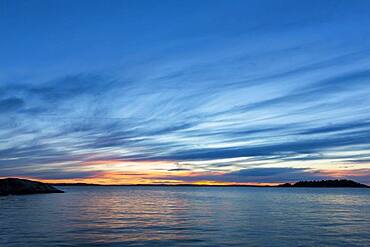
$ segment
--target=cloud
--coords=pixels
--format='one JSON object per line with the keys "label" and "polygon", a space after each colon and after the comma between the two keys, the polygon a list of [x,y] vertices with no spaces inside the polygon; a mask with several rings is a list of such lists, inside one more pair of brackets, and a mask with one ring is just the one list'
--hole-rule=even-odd
{"label": "cloud", "polygon": [[299,168],[293,168],[282,167],[278,168],[261,168],[245,169],[238,171],[229,173],[227,174],[233,176],[248,177],[261,177],[277,175],[291,173],[295,173],[305,171],[305,169]]}
{"label": "cloud", "polygon": [[14,97],[13,98],[9,98],[3,99],[0,100],[0,113],[6,113],[13,112],[19,110],[23,107],[24,107],[25,103],[22,99]]}
{"label": "cloud", "polygon": [[338,123],[330,124],[330,125],[313,128],[308,128],[304,130],[302,130],[299,134],[307,135],[314,134],[323,134],[336,132],[343,131],[352,131],[361,129],[370,130],[369,125],[370,127],[370,123],[368,120],[364,120],[360,122],[355,121],[357,122]]}
{"label": "cloud", "polygon": [[345,177],[369,184],[370,182],[370,169],[361,169],[356,170],[337,171],[315,170],[308,168],[276,167],[267,167],[265,168],[260,168],[242,169],[238,171],[222,173],[194,173],[190,176],[174,176],[158,177],[155,179],[160,179],[173,180],[187,182],[199,182],[203,181],[222,182],[253,183],[274,183],[293,182],[310,180],[336,179]]}
{"label": "cloud", "polygon": [[191,169],[183,168],[177,168],[173,169],[169,169],[168,171],[191,171]]}
{"label": "cloud", "polygon": [[311,139],[305,139],[294,141],[290,141],[278,143],[259,145],[242,146],[226,148],[215,148],[193,149],[177,152],[172,155],[157,157],[160,159],[189,160],[219,159],[226,158],[257,156],[267,156],[283,154],[311,153],[320,152],[341,147],[346,147],[350,150],[359,145],[369,144],[370,133],[367,129],[363,131],[353,132],[341,135]]}
{"label": "cloud", "polygon": [[95,178],[100,176],[101,174],[100,172],[90,171],[66,171],[62,169],[54,169],[50,168],[52,169],[37,171],[21,171],[17,170],[13,171],[5,171],[1,173],[2,178],[3,177],[26,177],[31,178],[48,180],[49,179],[55,180],[62,179],[78,179]]}
{"label": "cloud", "polygon": [[195,173],[191,176],[182,176],[160,177],[156,179],[168,179],[178,180],[186,182],[214,181],[215,182],[230,182],[249,183],[266,182],[293,181],[302,180],[317,179],[321,179],[325,176],[321,176],[319,172],[311,171],[310,169],[282,167],[276,168],[270,167],[272,168],[260,168],[242,169],[238,171],[230,172],[214,173]]}

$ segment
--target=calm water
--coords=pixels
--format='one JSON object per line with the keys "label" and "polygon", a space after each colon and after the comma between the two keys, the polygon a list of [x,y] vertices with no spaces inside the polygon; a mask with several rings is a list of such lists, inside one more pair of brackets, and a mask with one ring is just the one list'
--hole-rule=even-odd
{"label": "calm water", "polygon": [[144,187],[62,187],[66,194],[56,194],[0,197],[0,246],[134,246],[370,246],[370,189],[329,189],[287,188],[244,188]]}

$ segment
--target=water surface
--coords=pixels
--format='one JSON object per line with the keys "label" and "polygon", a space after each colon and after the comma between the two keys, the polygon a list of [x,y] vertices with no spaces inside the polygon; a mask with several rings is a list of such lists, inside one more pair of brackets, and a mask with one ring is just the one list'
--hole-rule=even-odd
{"label": "water surface", "polygon": [[0,197],[0,246],[157,246],[370,246],[370,189],[279,188],[213,187],[60,187],[68,193],[62,194],[54,194]]}

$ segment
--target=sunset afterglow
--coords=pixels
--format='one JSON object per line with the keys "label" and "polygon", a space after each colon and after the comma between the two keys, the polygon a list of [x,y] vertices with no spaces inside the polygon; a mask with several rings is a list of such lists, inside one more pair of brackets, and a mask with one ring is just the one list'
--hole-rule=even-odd
{"label": "sunset afterglow", "polygon": [[281,8],[280,1],[206,1],[164,1],[113,1],[106,5],[103,1],[93,1],[88,4],[83,1],[16,1],[7,1],[2,6],[0,26],[4,35],[0,51],[1,57],[0,68],[0,177],[20,177],[56,183],[141,184],[258,184],[265,185],[306,180],[346,178],[370,185],[370,34],[369,30],[370,16],[363,1],[326,1],[313,4],[309,1],[286,1]]}

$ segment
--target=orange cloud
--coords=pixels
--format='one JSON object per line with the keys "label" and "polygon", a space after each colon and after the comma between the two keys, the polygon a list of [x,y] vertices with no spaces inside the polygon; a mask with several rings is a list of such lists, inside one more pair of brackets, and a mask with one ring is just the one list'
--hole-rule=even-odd
{"label": "orange cloud", "polygon": [[321,170],[318,172],[322,175],[323,175],[336,178],[351,177],[362,177],[369,176],[370,178],[370,169],[342,169],[340,170]]}

